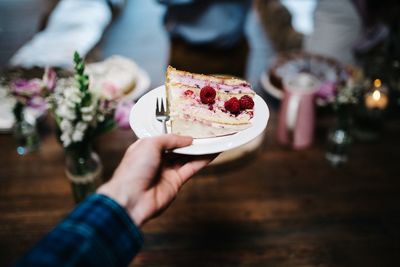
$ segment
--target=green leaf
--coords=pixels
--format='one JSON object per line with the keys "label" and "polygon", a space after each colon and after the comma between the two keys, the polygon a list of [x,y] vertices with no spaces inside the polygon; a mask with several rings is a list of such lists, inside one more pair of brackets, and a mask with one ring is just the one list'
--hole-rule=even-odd
{"label": "green leaf", "polygon": [[73,56],[75,64],[78,64],[81,60],[81,58],[78,52],[76,50],[74,53],[74,56]]}

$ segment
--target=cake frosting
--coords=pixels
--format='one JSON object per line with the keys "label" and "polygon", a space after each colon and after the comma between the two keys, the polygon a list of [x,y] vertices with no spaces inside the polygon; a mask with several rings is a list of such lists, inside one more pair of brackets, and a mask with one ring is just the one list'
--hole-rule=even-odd
{"label": "cake frosting", "polygon": [[255,94],[249,83],[243,80],[231,77],[196,74],[177,70],[169,65],[166,76],[166,86],[167,100],[170,112],[172,132],[181,135],[189,135],[195,138],[205,138],[232,134],[245,129],[251,126],[251,120],[254,114],[253,108],[254,104],[252,99]]}

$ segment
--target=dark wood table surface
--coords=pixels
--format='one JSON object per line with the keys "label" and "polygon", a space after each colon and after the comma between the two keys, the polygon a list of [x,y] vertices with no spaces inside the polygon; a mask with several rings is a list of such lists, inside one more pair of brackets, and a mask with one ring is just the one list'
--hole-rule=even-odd
{"label": "dark wood table surface", "polygon": [[[131,266],[400,266],[400,142],[400,124],[393,120],[388,121],[378,142],[366,144],[357,142],[352,146],[349,163],[340,168],[332,168],[324,158],[326,133],[332,121],[328,113],[318,117],[316,142],[311,148],[295,152],[277,144],[276,138],[277,112],[272,98],[261,91],[257,81],[260,74],[273,58],[273,51],[266,39],[253,11],[248,22],[248,52],[241,48],[238,57],[246,56],[247,64],[243,69],[246,76],[271,106],[271,117],[264,141],[258,153],[239,162],[207,169],[187,183],[173,204],[163,215],[143,226],[145,245]],[[74,207],[69,183],[64,173],[64,154],[52,133],[43,134],[40,152],[18,157],[12,135],[0,134],[0,266],[6,266],[19,257]],[[90,57],[100,59],[116,53],[131,57],[151,75],[152,87],[162,84],[164,71],[169,61],[195,68],[199,62],[206,66],[207,56],[202,61],[192,57],[185,61],[187,49],[178,43],[170,44],[162,26],[163,8],[154,1],[128,1],[126,8],[109,28],[101,42],[92,52]],[[43,15],[55,1],[45,0],[3,0],[0,5],[0,63],[3,68],[13,52],[33,35],[40,26]],[[98,138],[96,145],[104,164],[105,178],[110,177],[127,147],[135,138],[131,131],[116,130]]]}

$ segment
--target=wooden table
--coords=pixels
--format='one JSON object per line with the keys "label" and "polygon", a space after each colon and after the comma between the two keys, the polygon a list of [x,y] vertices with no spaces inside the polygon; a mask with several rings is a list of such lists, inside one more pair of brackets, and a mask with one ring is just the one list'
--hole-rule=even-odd
{"label": "wooden table", "polygon": [[[145,245],[131,266],[400,266],[400,177],[399,172],[400,144],[398,140],[400,132],[400,124],[393,120],[388,122],[380,142],[369,144],[355,143],[351,148],[350,162],[341,168],[331,168],[324,158],[326,132],[331,120],[325,116],[319,118],[317,126],[317,137],[315,145],[306,150],[294,152],[278,145],[275,136],[277,121],[277,112],[273,110],[264,142],[258,154],[236,164],[209,169],[196,176],[183,188],[175,202],[163,215],[144,226]],[[52,133],[42,135],[41,150],[37,153],[21,157],[16,154],[12,136],[0,134],[0,266],[7,265],[19,257],[44,234],[52,228],[74,206],[68,181],[65,176],[63,151]],[[104,38],[92,54],[101,58],[116,53],[132,57],[150,73],[153,87],[163,82],[163,73],[168,60],[168,41],[161,25],[162,8],[151,1],[130,1],[125,10],[109,29]],[[268,103],[272,103],[270,97],[260,91],[256,82],[259,74],[269,62],[272,52],[256,25],[256,21],[253,16],[250,20],[249,35],[250,50],[246,72],[248,78]],[[130,131],[116,130],[99,138],[97,146],[104,165],[105,177],[110,177],[127,146],[136,139]],[[15,28],[2,34],[0,40],[2,67],[16,48],[34,32],[39,11],[29,13],[24,8],[26,15],[18,18],[26,23],[23,31]],[[18,1],[6,0],[8,4],[6,18],[11,22],[24,5],[26,9],[33,3],[49,4],[53,1]],[[146,30],[139,25],[147,25]]]}

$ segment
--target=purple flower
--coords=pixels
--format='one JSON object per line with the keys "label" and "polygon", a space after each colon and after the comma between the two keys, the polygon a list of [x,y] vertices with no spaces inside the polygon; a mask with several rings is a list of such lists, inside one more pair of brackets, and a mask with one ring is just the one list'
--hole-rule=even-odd
{"label": "purple flower", "polygon": [[13,81],[11,85],[11,93],[16,96],[18,97],[22,97],[29,98],[31,97],[40,95],[42,92],[42,81],[39,79],[35,79],[27,80],[23,79],[20,79]]}
{"label": "purple flower", "polygon": [[46,66],[44,74],[42,79],[43,81],[44,86],[46,87],[49,92],[51,92],[54,90],[56,83],[56,73],[53,68],[47,67]]}
{"label": "purple flower", "polygon": [[47,110],[47,103],[45,99],[43,97],[39,96],[34,96],[36,97],[31,98],[27,101],[26,106],[36,111],[38,115],[39,114],[45,114]]}
{"label": "purple flower", "polygon": [[114,115],[114,118],[118,125],[121,129],[128,129],[130,128],[129,119],[129,115],[131,110],[134,105],[134,101],[132,100],[121,100],[117,105]]}
{"label": "purple flower", "polygon": [[330,81],[325,81],[327,82],[322,83],[317,93],[316,92],[317,97],[318,97],[324,100],[331,100],[335,97],[336,93],[336,85],[335,83]]}

